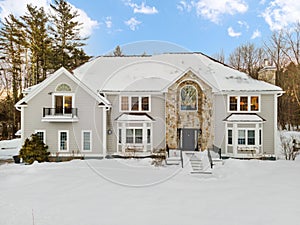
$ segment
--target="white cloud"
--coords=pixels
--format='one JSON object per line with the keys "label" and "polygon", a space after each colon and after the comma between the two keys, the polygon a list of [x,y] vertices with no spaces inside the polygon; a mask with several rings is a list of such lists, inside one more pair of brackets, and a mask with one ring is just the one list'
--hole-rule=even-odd
{"label": "white cloud", "polygon": [[244,27],[248,30],[250,28],[247,22],[245,21],[238,21],[238,24],[242,27]]}
{"label": "white cloud", "polygon": [[177,6],[177,10],[178,9],[181,11],[185,10],[189,12],[193,8],[195,8],[197,15],[209,20],[215,23],[219,23],[221,18],[220,17],[225,14],[234,15],[238,13],[244,13],[248,10],[248,6],[246,2],[243,1],[245,0],[201,0],[193,1],[193,0],[189,2],[185,1],[181,1]]}
{"label": "white cloud", "polygon": [[[50,5],[52,2],[52,0],[1,0],[0,3],[0,19],[2,20],[10,14],[12,14],[18,17],[25,14],[27,4],[31,4],[36,6],[39,7],[44,7],[44,8],[47,13],[50,9]],[[91,35],[93,31],[99,24],[97,21],[91,19],[86,13],[86,12],[70,4],[73,10],[77,10],[79,15],[77,19],[78,19],[79,22],[83,24],[81,29],[80,30],[80,34],[82,37],[86,37]]]}
{"label": "white cloud", "polygon": [[157,14],[158,12],[158,10],[153,6],[148,6],[143,2],[139,5],[135,3],[134,4],[131,0],[127,0],[126,2],[125,0],[125,5],[127,5],[131,7],[132,9],[133,7],[133,11],[134,13],[149,14]]}
{"label": "white cloud", "polygon": [[261,37],[261,33],[257,28],[253,33],[251,37],[251,39],[255,39],[259,37]]}
{"label": "white cloud", "polygon": [[177,3],[177,9],[181,11],[185,11],[190,12],[192,10],[193,6],[194,5],[185,1],[180,1],[178,5]]}
{"label": "white cloud", "polygon": [[235,32],[233,28],[231,27],[229,27],[227,31],[228,31],[228,35],[232,37],[238,37],[242,35],[242,33],[240,32]]}
{"label": "white cloud", "polygon": [[109,16],[105,18],[105,24],[108,29],[112,27],[112,17]]}
{"label": "white cloud", "polygon": [[133,17],[128,20],[124,22],[128,27],[129,25],[129,28],[133,31],[134,31],[139,27],[137,26],[143,22],[136,20],[137,19]]}
{"label": "white cloud", "polygon": [[32,0],[1,0],[0,3],[0,8],[1,10],[0,15],[0,19],[2,20],[10,14],[12,14],[18,17],[19,16],[24,15],[25,11],[26,13],[26,8],[27,4],[30,4],[35,5],[39,7],[43,7],[46,9],[48,8],[51,2],[51,0],[38,0],[40,1]]}
{"label": "white cloud", "polygon": [[276,0],[269,2],[268,6],[262,14],[262,15],[266,22],[269,26],[271,30],[279,30],[288,26],[293,23],[300,21],[300,1],[290,0]]}

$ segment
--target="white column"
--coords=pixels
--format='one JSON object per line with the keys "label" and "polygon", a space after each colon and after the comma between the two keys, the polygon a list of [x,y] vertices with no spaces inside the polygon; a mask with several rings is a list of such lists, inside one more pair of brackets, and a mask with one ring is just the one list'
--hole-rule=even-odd
{"label": "white column", "polygon": [[143,144],[143,151],[147,151],[147,123],[144,122],[143,125],[143,142],[142,140]]}
{"label": "white column", "polygon": [[25,124],[25,108],[23,107],[21,107],[21,144],[23,145],[25,138],[25,126],[24,128]]}
{"label": "white column", "polygon": [[236,156],[237,154],[238,137],[238,135],[237,125],[235,122],[233,125],[233,155]]}
{"label": "white column", "polygon": [[102,107],[103,111],[102,109],[103,116],[102,114],[103,120],[102,118],[103,126],[103,133],[102,148],[103,148],[102,150],[103,158],[105,159],[107,152],[107,114],[106,107]]}

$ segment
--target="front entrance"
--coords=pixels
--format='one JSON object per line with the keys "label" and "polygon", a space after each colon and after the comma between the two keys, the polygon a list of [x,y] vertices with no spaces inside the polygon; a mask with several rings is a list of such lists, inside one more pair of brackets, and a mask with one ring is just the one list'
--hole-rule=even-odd
{"label": "front entrance", "polygon": [[198,135],[199,131],[198,129],[188,128],[182,128],[184,129],[179,129],[181,130],[180,135],[181,145],[181,149],[187,151],[193,151],[197,149],[198,147]]}

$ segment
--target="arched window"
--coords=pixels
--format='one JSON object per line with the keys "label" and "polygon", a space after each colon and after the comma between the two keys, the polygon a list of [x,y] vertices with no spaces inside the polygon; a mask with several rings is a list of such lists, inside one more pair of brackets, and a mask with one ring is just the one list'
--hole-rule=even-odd
{"label": "arched window", "polygon": [[59,85],[58,85],[56,89],[56,92],[70,92],[71,91],[71,87],[68,85],[64,83],[63,83]]}
{"label": "arched window", "polygon": [[181,106],[181,110],[197,110],[197,91],[195,87],[191,85],[187,85],[183,87],[182,88],[180,92],[180,97],[181,103],[180,101]]}

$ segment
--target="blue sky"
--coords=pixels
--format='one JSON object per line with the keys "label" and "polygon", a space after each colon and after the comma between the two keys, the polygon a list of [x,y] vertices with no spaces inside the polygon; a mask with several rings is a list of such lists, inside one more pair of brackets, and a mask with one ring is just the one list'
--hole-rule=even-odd
{"label": "blue sky", "polygon": [[[287,27],[300,20],[300,1],[290,0],[163,0],[67,0],[80,14],[80,21],[84,23],[81,35],[90,37],[85,48],[88,54],[95,56],[105,54],[120,45],[126,53],[142,54],[144,52],[151,54],[170,49],[164,49],[164,44],[172,43],[187,51],[199,51],[211,56],[223,50],[226,55],[230,54],[237,46],[248,42],[255,43],[259,46],[270,37],[272,31]],[[52,0],[0,0],[0,17],[2,18],[10,12],[17,15],[23,13],[28,2],[47,8]],[[163,43],[154,49],[149,43],[143,44],[147,40]],[[138,50],[132,48],[134,42],[139,42]],[[181,50],[175,47],[174,51]]]}

